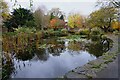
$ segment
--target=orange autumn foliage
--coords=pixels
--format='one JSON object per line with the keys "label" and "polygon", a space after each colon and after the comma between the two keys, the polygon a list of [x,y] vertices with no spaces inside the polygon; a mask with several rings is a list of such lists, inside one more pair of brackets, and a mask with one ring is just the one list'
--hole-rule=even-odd
{"label": "orange autumn foliage", "polygon": [[57,22],[57,20],[56,19],[52,19],[50,22],[50,26],[51,28],[55,28],[55,26]]}
{"label": "orange autumn foliage", "polygon": [[57,18],[55,18],[51,20],[50,23],[50,28],[63,28],[65,26],[65,22],[64,21]]}

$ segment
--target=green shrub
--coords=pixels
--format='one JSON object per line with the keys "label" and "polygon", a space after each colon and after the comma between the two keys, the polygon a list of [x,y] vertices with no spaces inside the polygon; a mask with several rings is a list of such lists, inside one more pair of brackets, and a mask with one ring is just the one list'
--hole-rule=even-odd
{"label": "green shrub", "polygon": [[72,30],[67,31],[69,32],[69,33],[74,35],[76,31]]}
{"label": "green shrub", "polygon": [[113,33],[116,35],[120,34],[120,32],[117,30],[116,29]]}
{"label": "green shrub", "polygon": [[18,33],[16,32],[9,32],[2,34],[3,38],[5,36],[11,36],[9,37],[13,36],[17,36]]}
{"label": "green shrub", "polygon": [[50,35],[48,36],[54,36],[54,30],[52,29],[48,29],[46,32],[46,36]]}
{"label": "green shrub", "polygon": [[90,37],[92,41],[96,41],[100,40],[101,36],[103,33],[103,31],[99,28],[95,27],[97,28],[92,28],[89,36],[90,36]]}
{"label": "green shrub", "polygon": [[98,35],[103,34],[103,32],[100,28],[96,27],[94,28],[92,28],[90,34],[91,35]]}
{"label": "green shrub", "polygon": [[61,29],[61,32],[65,34],[69,33],[68,32],[68,30],[66,29]]}
{"label": "green shrub", "polygon": [[67,30],[63,29],[62,30],[58,30],[54,31],[55,30],[51,29],[44,32],[44,33],[46,37],[51,36],[60,36],[67,35]]}
{"label": "green shrub", "polygon": [[91,39],[92,41],[96,41],[100,40],[100,36],[98,35],[91,35]]}
{"label": "green shrub", "polygon": [[62,34],[62,32],[60,31],[56,31],[54,32],[55,36],[61,36]]}
{"label": "green shrub", "polygon": [[83,29],[81,30],[80,30],[79,34],[82,35],[88,35],[90,33],[89,29]]}
{"label": "green shrub", "polygon": [[95,35],[99,35],[101,33],[98,31],[92,31],[92,34]]}
{"label": "green shrub", "polygon": [[63,36],[67,36],[68,34],[68,30],[66,29],[61,29],[61,35]]}
{"label": "green shrub", "polygon": [[79,35],[81,33],[78,31],[74,33],[76,34],[74,35]]}
{"label": "green shrub", "polygon": [[78,35],[70,35],[66,37],[69,39],[73,39],[71,40],[78,39],[82,36]]}
{"label": "green shrub", "polygon": [[29,28],[25,26],[24,27],[20,27],[16,29],[15,28],[15,32],[20,33],[20,32],[29,33],[34,32],[35,34],[36,30],[35,28]]}
{"label": "green shrub", "polygon": [[51,35],[47,33],[49,32],[45,31],[43,34],[45,38],[46,37],[50,36]]}
{"label": "green shrub", "polygon": [[107,40],[107,35],[102,35],[101,38],[105,40],[106,38]]}
{"label": "green shrub", "polygon": [[40,31],[36,32],[36,35],[39,40],[42,36],[42,33],[43,32]]}

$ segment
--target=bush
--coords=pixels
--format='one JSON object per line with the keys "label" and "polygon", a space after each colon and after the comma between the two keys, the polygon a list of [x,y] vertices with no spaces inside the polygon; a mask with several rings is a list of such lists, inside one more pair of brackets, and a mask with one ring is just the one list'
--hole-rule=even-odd
{"label": "bush", "polygon": [[24,27],[20,27],[16,29],[15,30],[14,28],[15,32],[20,33],[20,32],[29,33],[34,32],[35,34],[36,30],[35,28],[29,28],[25,26]]}
{"label": "bush", "polygon": [[41,31],[37,31],[39,32],[36,32],[36,38],[39,39],[42,37],[43,37],[43,35]]}
{"label": "bush", "polygon": [[99,41],[100,40],[100,36],[98,35],[91,35],[91,40],[94,41]]}
{"label": "bush", "polygon": [[91,35],[98,35],[103,34],[103,32],[100,28],[94,27],[96,28],[92,28],[90,34]]}
{"label": "bush", "polygon": [[74,33],[76,34],[74,35],[80,35],[80,32],[78,31]]}
{"label": "bush", "polygon": [[62,36],[62,32],[60,31],[54,31],[55,36]]}
{"label": "bush", "polygon": [[107,40],[107,35],[102,35],[101,38],[105,40],[106,38]]}
{"label": "bush", "polygon": [[68,30],[66,29],[61,29],[62,36],[67,36],[68,34]]}
{"label": "bush", "polygon": [[67,35],[67,30],[66,29],[58,30],[54,31],[53,29],[48,29],[50,30],[44,31],[44,35],[45,37],[54,36],[62,36]]}
{"label": "bush", "polygon": [[103,33],[103,31],[99,28],[95,27],[97,28],[92,28],[90,33],[90,37],[92,41],[96,41],[100,40],[101,36]]}
{"label": "bush", "polygon": [[9,37],[16,36],[17,36],[17,32],[8,32],[3,34],[2,33],[2,37],[4,37],[9,36],[7,37],[11,36]]}
{"label": "bush", "polygon": [[51,36],[54,36],[54,30],[53,29],[49,29],[45,32],[46,36],[48,35]]}
{"label": "bush", "polygon": [[78,39],[82,36],[78,35],[70,35],[66,37],[69,39],[74,39],[72,40],[77,39]]}
{"label": "bush", "polygon": [[118,35],[120,32],[117,30],[116,29],[113,33],[116,35]]}
{"label": "bush", "polygon": [[76,31],[74,30],[70,30],[67,32],[74,35]]}
{"label": "bush", "polygon": [[88,35],[90,33],[89,29],[83,29],[81,30],[80,30],[79,34],[82,35]]}
{"label": "bush", "polygon": [[61,29],[61,32],[65,34],[69,33],[68,32],[68,30],[66,29]]}

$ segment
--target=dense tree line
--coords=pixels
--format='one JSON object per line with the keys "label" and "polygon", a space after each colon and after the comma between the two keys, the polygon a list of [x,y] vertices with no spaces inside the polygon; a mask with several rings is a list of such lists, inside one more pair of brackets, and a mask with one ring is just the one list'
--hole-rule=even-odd
{"label": "dense tree line", "polygon": [[[2,14],[3,22],[4,22],[4,26],[8,28],[9,31],[13,30],[14,28],[23,27],[30,27],[28,28],[34,27],[39,30],[42,30],[52,28],[56,30],[56,29],[61,28],[65,28],[66,24],[65,20],[67,19],[68,20],[67,24],[69,28],[84,28],[89,27],[87,28],[99,27],[104,31],[106,32],[111,30],[113,25],[114,27],[117,29],[119,29],[119,24],[117,19],[118,15],[117,14],[119,6],[119,1],[115,0],[112,1],[108,0],[108,2],[106,3],[99,0],[97,4],[99,6],[103,6],[99,9],[93,12],[86,18],[79,13],[70,13],[68,16],[68,18],[66,18],[65,13],[58,8],[52,8],[51,10],[47,11],[45,8],[41,7],[40,7],[36,10],[34,12],[30,10],[23,8],[14,9],[13,12],[9,13],[8,7],[6,2],[1,2],[0,5],[3,4],[2,6],[2,10],[1,10],[0,14]],[[108,5],[103,5],[106,4]],[[112,24],[116,24],[114,25]]]}

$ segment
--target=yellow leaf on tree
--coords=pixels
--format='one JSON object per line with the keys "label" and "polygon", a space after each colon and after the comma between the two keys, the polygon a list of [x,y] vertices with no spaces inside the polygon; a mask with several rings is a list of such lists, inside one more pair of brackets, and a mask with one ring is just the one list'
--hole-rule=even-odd
{"label": "yellow leaf on tree", "polygon": [[113,22],[112,23],[112,28],[115,29],[120,29],[120,22],[115,21]]}

